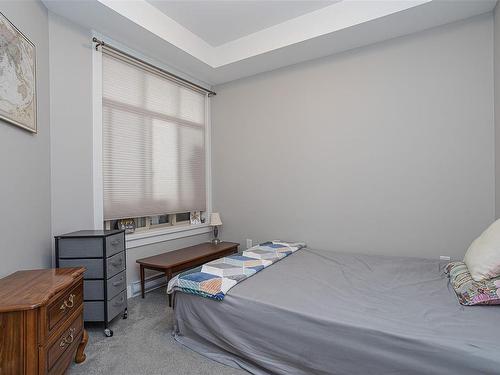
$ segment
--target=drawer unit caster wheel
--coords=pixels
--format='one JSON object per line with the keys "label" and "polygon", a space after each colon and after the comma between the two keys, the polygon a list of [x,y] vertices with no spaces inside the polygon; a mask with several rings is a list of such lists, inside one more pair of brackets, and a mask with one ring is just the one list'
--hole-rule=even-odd
{"label": "drawer unit caster wheel", "polygon": [[127,319],[128,317],[128,311],[126,308],[125,310],[122,317],[123,319]]}
{"label": "drawer unit caster wheel", "polygon": [[108,337],[112,337],[113,335],[113,331],[108,328],[107,327],[104,331],[105,336]]}

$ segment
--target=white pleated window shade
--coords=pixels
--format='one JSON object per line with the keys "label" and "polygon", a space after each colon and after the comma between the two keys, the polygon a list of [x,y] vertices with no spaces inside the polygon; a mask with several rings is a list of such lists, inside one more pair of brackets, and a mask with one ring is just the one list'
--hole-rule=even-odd
{"label": "white pleated window shade", "polygon": [[206,207],[205,172],[205,134],[206,102],[204,94],[177,83],[138,64],[133,64],[119,58],[103,53],[102,60],[103,92],[103,162],[104,220],[160,215],[194,211],[204,211]]}

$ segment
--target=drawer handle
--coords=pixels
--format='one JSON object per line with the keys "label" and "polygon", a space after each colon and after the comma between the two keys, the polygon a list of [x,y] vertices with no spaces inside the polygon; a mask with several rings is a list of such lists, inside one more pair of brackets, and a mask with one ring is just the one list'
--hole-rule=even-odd
{"label": "drawer handle", "polygon": [[67,345],[71,344],[74,340],[74,338],[75,328],[71,328],[69,332],[70,332],[68,336],[64,337],[60,343],[60,347],[64,347]]}
{"label": "drawer handle", "polygon": [[114,267],[120,266],[123,262],[123,258],[120,258],[118,261],[114,262],[113,262],[110,264]]}
{"label": "drawer handle", "polygon": [[119,305],[123,304],[124,300],[124,297],[121,297],[120,301],[115,301],[114,304],[115,306],[119,306]]}
{"label": "drawer handle", "polygon": [[66,308],[72,308],[74,305],[74,299],[75,295],[74,294],[70,294],[69,298],[63,302],[63,303],[60,308],[60,310],[65,311]]}
{"label": "drawer handle", "polygon": [[112,241],[111,240],[111,245],[114,246],[118,245],[120,242],[120,240],[116,239]]}
{"label": "drawer handle", "polygon": [[114,282],[111,284],[115,287],[119,286],[123,283],[123,279],[119,280],[121,281]]}

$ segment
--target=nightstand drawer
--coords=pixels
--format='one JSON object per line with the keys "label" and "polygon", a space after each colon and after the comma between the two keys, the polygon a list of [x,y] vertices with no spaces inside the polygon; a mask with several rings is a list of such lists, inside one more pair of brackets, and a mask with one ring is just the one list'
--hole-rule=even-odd
{"label": "nightstand drawer", "polygon": [[104,281],[102,280],[84,280],[84,296],[85,300],[103,300],[104,298]]}
{"label": "nightstand drawer", "polygon": [[127,306],[127,296],[126,289],[107,302],[99,301],[89,301],[84,303],[84,320],[92,322],[103,321],[104,319],[104,309],[106,304],[108,315],[108,321],[110,321],[120,313],[124,311]]}
{"label": "nightstand drawer", "polygon": [[114,235],[106,237],[106,256],[109,257],[120,252],[125,250],[125,237],[123,233],[119,233]]}
{"label": "nightstand drawer", "polygon": [[109,305],[107,306],[108,310],[108,319],[112,319],[122,312],[124,311],[127,306],[127,295],[126,291],[123,291],[106,303]]}
{"label": "nightstand drawer", "polygon": [[111,257],[106,260],[107,273],[107,277],[108,279],[112,277],[125,269],[125,254],[126,253],[122,252]]}
{"label": "nightstand drawer", "polygon": [[107,281],[107,294],[108,300],[112,299],[114,297],[119,293],[125,290],[127,286],[126,281],[126,271],[122,271]]}
{"label": "nightstand drawer", "polygon": [[83,319],[81,313],[70,325],[67,329],[63,330],[61,334],[57,338],[54,342],[49,348],[47,352],[47,366],[49,371],[55,366],[62,355],[70,348],[74,346],[79,343],[82,331],[83,331]]}
{"label": "nightstand drawer", "polygon": [[126,274],[125,270],[106,281],[104,280],[84,280],[84,296],[85,300],[104,300],[104,282],[107,286],[107,299],[110,300],[120,292],[126,289]]}
{"label": "nightstand drawer", "polygon": [[55,327],[64,319],[70,315],[75,311],[82,305],[83,301],[83,285],[81,281],[74,287],[66,292],[60,297],[49,305],[47,309],[47,318],[49,334],[50,335]]}
{"label": "nightstand drawer", "polygon": [[101,238],[63,238],[58,241],[58,253],[60,258],[103,257],[103,242]]}
{"label": "nightstand drawer", "polygon": [[[95,279],[104,278],[103,271],[103,259],[60,259],[59,263],[61,267],[75,267],[77,266],[86,268],[86,271],[84,275],[84,279]],[[108,279],[112,277],[118,273],[124,270],[126,266],[125,261],[125,253],[123,252],[116,254],[109,258],[105,259],[106,265],[107,277]]]}
{"label": "nightstand drawer", "polygon": [[103,259],[59,259],[59,267],[65,268],[66,267],[82,267],[86,268],[84,275],[84,279],[96,279],[103,278]]}

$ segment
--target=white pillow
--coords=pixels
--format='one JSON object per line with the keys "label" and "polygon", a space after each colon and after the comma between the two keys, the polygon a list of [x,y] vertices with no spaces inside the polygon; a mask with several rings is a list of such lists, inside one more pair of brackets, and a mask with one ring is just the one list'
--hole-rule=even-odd
{"label": "white pillow", "polygon": [[500,219],[491,224],[477,239],[475,239],[472,243],[467,251],[463,260],[467,267],[472,277],[476,281],[481,281],[495,277],[500,276]]}

